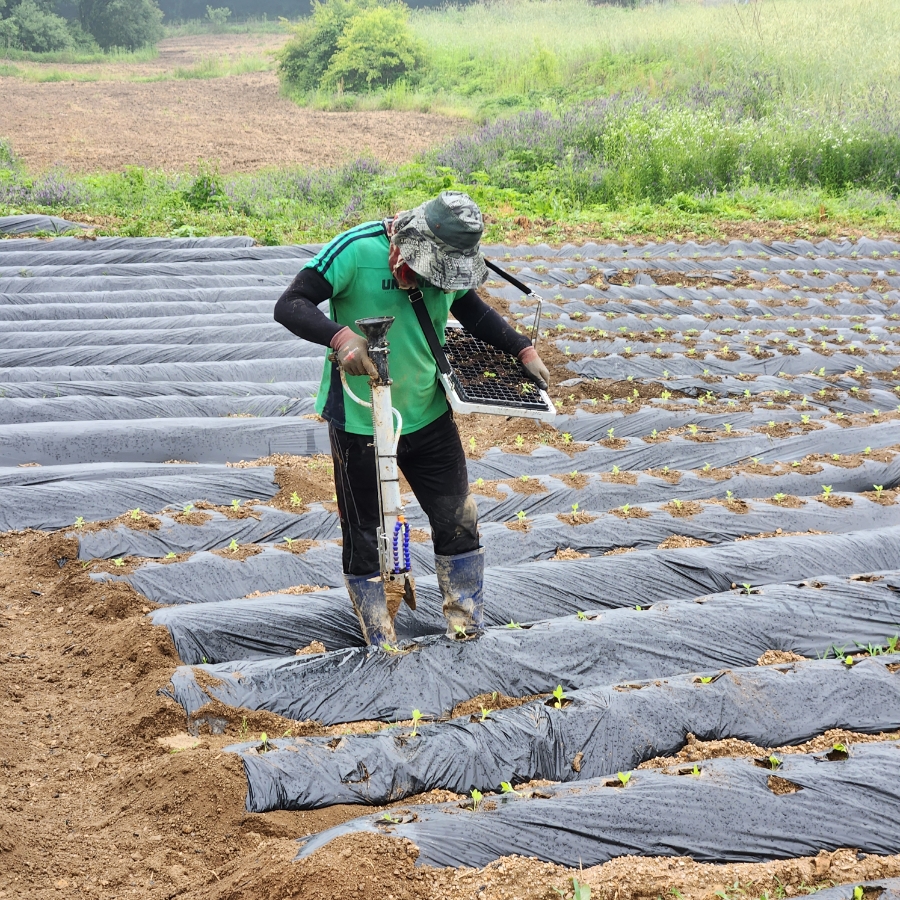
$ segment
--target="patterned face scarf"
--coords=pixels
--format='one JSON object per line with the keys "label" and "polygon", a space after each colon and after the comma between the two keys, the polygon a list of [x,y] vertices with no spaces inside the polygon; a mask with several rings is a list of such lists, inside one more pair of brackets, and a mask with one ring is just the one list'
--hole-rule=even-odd
{"label": "patterned face scarf", "polygon": [[[410,290],[418,287],[418,277],[401,256],[399,248],[391,241],[389,251],[388,262],[390,270],[399,287],[404,290]],[[385,219],[385,226],[389,240],[393,235],[395,224],[400,214],[392,219]]]}

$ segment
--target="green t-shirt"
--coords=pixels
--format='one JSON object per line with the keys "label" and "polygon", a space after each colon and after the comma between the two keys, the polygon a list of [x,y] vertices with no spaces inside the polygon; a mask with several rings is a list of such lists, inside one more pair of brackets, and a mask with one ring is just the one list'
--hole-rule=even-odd
{"label": "green t-shirt", "polygon": [[[393,316],[395,321],[386,335],[390,348],[389,365],[393,405],[403,417],[402,432],[407,434],[425,427],[447,411],[448,404],[438,379],[438,370],[406,292],[398,288],[388,266],[389,243],[382,221],[365,223],[338,235],[306,264],[325,278],[333,288],[329,311],[331,319],[361,334],[355,320],[375,316]],[[355,434],[372,434],[371,410],[356,403],[346,396],[341,383],[338,364],[326,362],[324,369],[315,409],[328,421],[337,427]],[[466,290],[447,293],[429,283],[421,283],[424,302],[442,344],[450,307]],[[347,376],[348,385],[355,395],[367,402],[372,398],[367,376]]]}

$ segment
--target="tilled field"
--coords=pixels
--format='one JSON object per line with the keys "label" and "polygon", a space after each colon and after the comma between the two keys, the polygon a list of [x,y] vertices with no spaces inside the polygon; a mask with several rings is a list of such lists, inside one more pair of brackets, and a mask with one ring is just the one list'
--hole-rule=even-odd
{"label": "tilled field", "polygon": [[[539,348],[555,372],[556,427],[487,417],[461,420],[486,551],[487,634],[462,645],[444,640],[426,518],[410,496],[420,608],[400,612],[396,651],[363,649],[343,586],[326,428],[311,412],[323,355],[271,321],[273,302],[315,247],[255,248],[248,239],[77,239],[0,241],[0,615],[6,740],[0,752],[0,896],[530,898],[572,897],[576,880],[608,898],[783,896],[837,884],[848,900],[861,882],[900,876],[900,397],[900,244],[877,242],[484,248],[546,297]],[[489,282],[486,297],[526,328],[535,308],[501,282]]]}

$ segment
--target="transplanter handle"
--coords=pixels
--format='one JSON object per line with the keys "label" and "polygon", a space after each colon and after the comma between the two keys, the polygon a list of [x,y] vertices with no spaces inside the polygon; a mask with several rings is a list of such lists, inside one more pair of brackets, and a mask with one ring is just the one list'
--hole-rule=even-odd
{"label": "transplanter handle", "polygon": [[384,316],[358,319],[356,323],[366,338],[368,346],[368,353],[378,372],[377,383],[383,385],[390,384],[388,364],[389,347],[385,336],[395,320],[393,316]]}

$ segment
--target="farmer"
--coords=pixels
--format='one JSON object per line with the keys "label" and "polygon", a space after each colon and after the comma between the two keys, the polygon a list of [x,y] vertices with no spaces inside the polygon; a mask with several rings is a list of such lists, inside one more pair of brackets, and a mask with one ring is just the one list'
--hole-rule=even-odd
{"label": "farmer", "polygon": [[[380,520],[371,412],[345,397],[338,367],[344,369],[350,389],[363,399],[369,399],[369,377],[377,374],[354,320],[376,316],[394,316],[390,332],[392,401],[403,419],[397,462],[429,520],[434,544],[437,576],[450,638],[472,637],[483,631],[483,550],[480,546],[475,502],[469,495],[465,456],[460,437],[438,378],[438,370],[406,291],[419,288],[436,331],[442,340],[449,312],[475,337],[517,357],[538,382],[549,383],[549,372],[528,339],[517,332],[475,293],[488,274],[479,248],[484,224],[479,207],[465,193],[449,190],[416,208],[379,221],[366,222],[337,236],[306,264],[276,303],[274,319],[302,339],[330,347],[315,407],[328,423],[343,540],[342,557],[346,585],[366,642],[376,646],[397,641],[380,574],[377,532]],[[317,307],[329,300],[329,317]]]}

